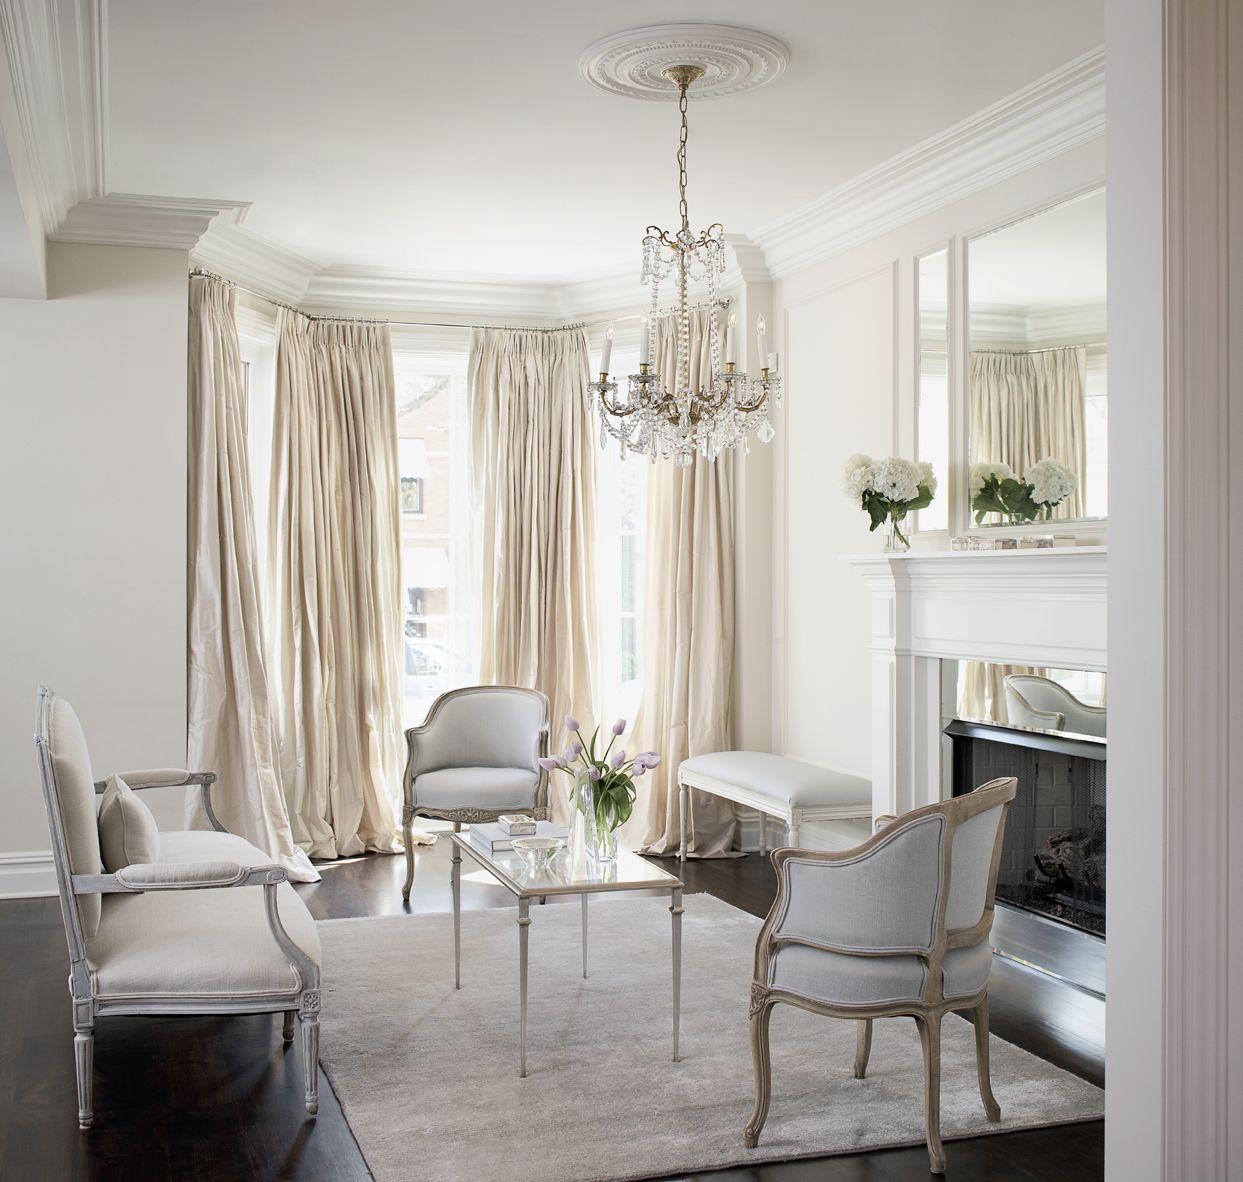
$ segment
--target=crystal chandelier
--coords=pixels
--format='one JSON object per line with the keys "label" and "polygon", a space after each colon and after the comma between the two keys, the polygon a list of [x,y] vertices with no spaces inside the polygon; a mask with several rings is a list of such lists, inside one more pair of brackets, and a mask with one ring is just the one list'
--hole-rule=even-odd
{"label": "crystal chandelier", "polygon": [[[776,434],[769,419],[770,404],[781,400],[781,380],[770,371],[764,319],[757,318],[757,342],[761,376],[753,379],[736,367],[736,317],[730,313],[723,337],[718,320],[717,280],[725,271],[724,228],[717,222],[696,236],[690,229],[687,202],[687,89],[706,72],[698,65],[674,65],[662,71],[679,90],[680,132],[678,151],[680,228],[675,235],[650,225],[643,240],[641,282],[650,287],[650,310],[642,319],[639,373],[629,375],[625,400],[617,400],[618,385],[609,375],[613,330],[608,329],[598,381],[588,383],[588,391],[600,417],[602,447],[611,438],[618,441],[623,458],[627,450],[656,457],[674,455],[678,467],[691,467],[696,452],[710,460],[755,433],[764,444]],[[661,281],[676,276],[676,361],[673,387],[669,388],[651,363],[656,338]],[[710,371],[692,386],[690,371],[690,308],[687,289],[691,281],[706,281],[710,343]]]}

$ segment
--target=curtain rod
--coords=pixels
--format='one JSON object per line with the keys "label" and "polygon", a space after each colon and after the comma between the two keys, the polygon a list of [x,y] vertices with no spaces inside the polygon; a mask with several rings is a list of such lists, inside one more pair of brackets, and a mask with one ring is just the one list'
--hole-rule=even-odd
{"label": "curtain rod", "polygon": [[[299,314],[316,321],[332,321],[371,324],[385,324],[409,327],[427,327],[551,333],[584,329],[606,324],[641,319],[638,313],[601,320],[576,322],[555,327],[478,324],[465,324],[446,322],[398,320],[321,315],[305,312],[300,308],[197,266],[190,271],[189,275],[208,278],[253,296],[270,304]],[[729,307],[733,301],[728,297],[723,297],[715,301],[715,306]],[[710,301],[703,301],[689,305],[693,310],[714,306]],[[668,314],[676,309],[661,309],[659,314]]]}
{"label": "curtain rod", "polygon": [[984,354],[1018,356],[1040,353],[1061,351],[1070,348],[1107,348],[1107,342],[1103,341],[1094,342],[1084,342],[1063,346],[1054,346],[1023,350],[1006,350],[982,348],[978,349],[968,349],[971,354]]}

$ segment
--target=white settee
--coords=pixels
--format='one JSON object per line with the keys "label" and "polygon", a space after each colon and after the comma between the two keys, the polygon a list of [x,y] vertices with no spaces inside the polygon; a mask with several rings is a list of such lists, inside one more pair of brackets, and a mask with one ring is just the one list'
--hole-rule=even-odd
{"label": "white settee", "polygon": [[156,859],[105,872],[95,800],[105,782],[94,782],[84,734],[73,708],[46,688],[39,689],[36,746],[69,954],[80,1128],[93,1123],[92,1067],[95,1020],[113,1014],[217,1014],[282,1013],[284,1042],[292,1042],[295,1015],[301,1025],[306,1110],[314,1115],[318,1108],[318,1019],[320,999],[320,943],[311,914],[287,881],[287,873],[259,848],[221,828],[211,807],[210,791],[215,775],[173,769],[119,774],[132,790],[179,784],[199,785],[212,831],[161,832]]}

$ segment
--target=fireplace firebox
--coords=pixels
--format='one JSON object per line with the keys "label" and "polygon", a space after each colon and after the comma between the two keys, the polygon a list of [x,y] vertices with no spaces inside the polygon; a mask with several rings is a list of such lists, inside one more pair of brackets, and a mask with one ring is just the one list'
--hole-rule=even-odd
{"label": "fireplace firebox", "polygon": [[944,730],[952,738],[954,795],[960,795],[989,780],[1004,776],[1018,777],[1018,793],[1009,813],[998,876],[997,900],[1097,935],[1105,936],[1106,840],[1106,744],[1104,740],[955,719]]}

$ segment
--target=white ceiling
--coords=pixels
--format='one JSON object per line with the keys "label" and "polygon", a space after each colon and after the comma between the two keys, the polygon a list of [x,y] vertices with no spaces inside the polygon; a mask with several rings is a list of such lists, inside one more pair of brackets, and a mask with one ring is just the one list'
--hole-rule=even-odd
{"label": "white ceiling", "polygon": [[622,28],[674,20],[703,20],[759,27],[790,45],[791,65],[771,88],[691,106],[690,211],[694,226],[721,220],[727,231],[749,235],[868,168],[1029,83],[1103,41],[1103,0],[783,0],[762,7],[742,0],[686,0],[674,11],[652,0],[610,6],[578,0],[474,0],[374,0],[350,6],[338,0],[180,0],[111,0],[110,13],[108,185],[112,191],[251,201],[246,226],[325,265],[382,266],[420,275],[509,276],[548,281],[637,267],[638,242],[647,223],[676,219],[676,112],[672,105],[628,100],[593,89],[578,74],[579,52],[594,39]]}

